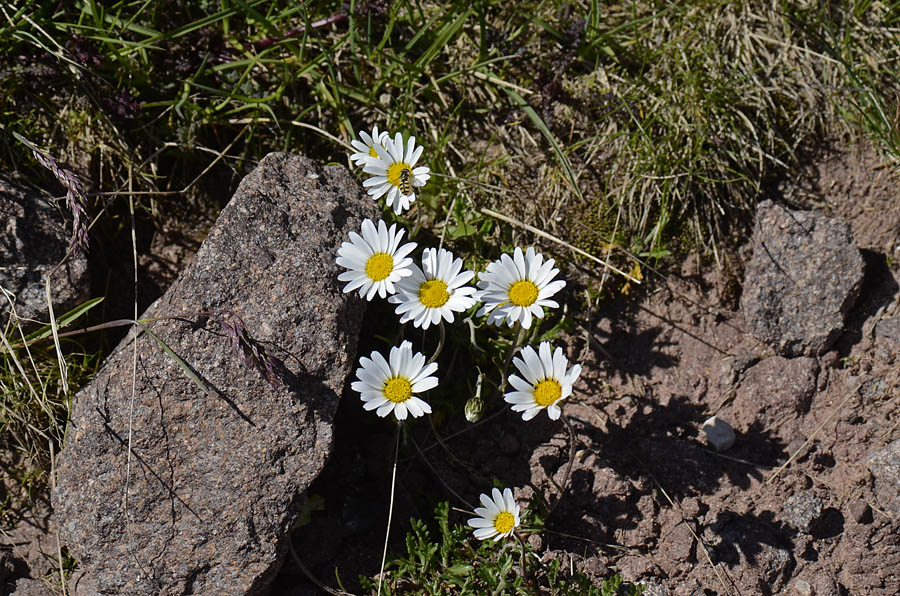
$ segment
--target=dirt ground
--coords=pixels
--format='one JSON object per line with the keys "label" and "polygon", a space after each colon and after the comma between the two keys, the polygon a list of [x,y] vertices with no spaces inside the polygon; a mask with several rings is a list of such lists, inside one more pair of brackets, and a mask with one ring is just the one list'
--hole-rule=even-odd
{"label": "dirt ground", "polygon": [[[818,358],[781,358],[746,332],[735,286],[741,266],[724,269],[694,256],[663,277],[651,278],[643,295],[604,301],[564,339],[570,360],[580,361],[585,369],[565,410],[578,438],[568,489],[546,521],[546,532],[530,539],[545,555],[604,577],[615,570],[629,580],[654,582],[659,592],[680,596],[742,595],[895,596],[900,589],[900,453],[885,448],[900,437],[900,372],[895,362],[900,344],[900,243],[900,203],[898,180],[870,148],[858,147],[812,162],[796,180],[779,184],[780,199],[790,206],[817,209],[848,222],[867,263],[862,294],[833,350]],[[440,427],[448,450],[439,449],[429,428],[413,434],[423,454],[405,444],[399,470],[392,548],[402,553],[408,516],[430,519],[430,511],[418,496],[428,486],[463,510],[497,478],[514,487],[521,502],[538,490],[553,504],[565,479],[570,442],[565,425],[540,416],[528,424],[507,410],[458,436],[468,423]],[[383,530],[392,435],[362,416],[352,395],[341,404],[334,458],[311,491],[325,496],[326,509],[295,542],[298,552],[325,582],[335,586],[335,568],[348,589],[358,573],[377,574]],[[732,448],[718,453],[704,440],[701,423],[714,414],[732,424],[738,436]],[[293,562],[286,563],[274,594],[310,594]]]}

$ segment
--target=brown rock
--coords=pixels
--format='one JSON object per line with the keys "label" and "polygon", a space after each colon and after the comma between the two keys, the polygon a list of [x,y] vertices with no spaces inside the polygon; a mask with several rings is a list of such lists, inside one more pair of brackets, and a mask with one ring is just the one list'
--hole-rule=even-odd
{"label": "brown rock", "polygon": [[705,535],[714,546],[714,561],[721,561],[728,567],[729,573],[741,591],[769,596],[776,593],[785,586],[795,563],[789,550],[783,545],[780,537],[776,535],[768,525],[752,518],[747,518],[726,513]]}
{"label": "brown rock", "polygon": [[834,579],[828,575],[821,574],[812,579],[812,585],[814,596],[840,596],[841,592]]}
{"label": "brown rock", "polygon": [[743,381],[736,392],[733,404],[733,424],[741,433],[746,433],[752,429],[759,431],[773,431],[786,441],[790,441],[796,433],[794,422],[798,416],[808,410],[816,388],[816,377],[818,373],[818,364],[814,358],[794,358],[790,359],[774,356],[761,361],[749,369]]}
{"label": "brown rock", "polygon": [[670,532],[661,537],[659,547],[659,557],[660,565],[669,577],[673,576],[678,568],[695,561],[695,540],[686,523],[680,523]]}
{"label": "brown rock", "polygon": [[[857,537],[853,540],[841,540],[832,555],[833,561],[840,561],[842,565],[839,580],[849,594],[861,594],[883,596],[900,594],[900,533],[900,522],[894,521],[886,522],[879,516],[879,523],[856,527],[865,530],[866,534]],[[878,540],[871,540],[874,535]]]}
{"label": "brown rock", "polygon": [[8,593],[8,596],[55,596],[55,592],[39,580],[26,578],[22,578],[17,580],[12,588]]}
{"label": "brown rock", "polygon": [[855,500],[850,505],[849,511],[852,518],[855,521],[860,524],[867,524],[872,522],[873,520],[871,507],[865,501],[859,500]]}

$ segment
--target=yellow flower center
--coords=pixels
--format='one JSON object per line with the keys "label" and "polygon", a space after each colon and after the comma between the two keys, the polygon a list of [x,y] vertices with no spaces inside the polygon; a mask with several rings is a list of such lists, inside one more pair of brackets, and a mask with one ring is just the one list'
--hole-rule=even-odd
{"label": "yellow flower center", "polygon": [[367,260],[365,271],[367,276],[374,281],[378,282],[387,278],[393,270],[394,264],[392,256],[389,254],[381,252],[373,255]]}
{"label": "yellow flower center", "polygon": [[515,527],[515,518],[513,514],[507,511],[501,511],[494,520],[494,526],[497,532],[501,534],[507,533]]}
{"label": "yellow flower center", "polygon": [[404,170],[408,171],[407,183],[411,182],[412,178],[411,176],[412,166],[404,162],[397,162],[389,165],[387,172],[387,179],[390,184],[395,187],[399,187],[404,182],[401,175]]}
{"label": "yellow flower center", "polygon": [[551,405],[560,398],[562,390],[561,385],[555,379],[547,378],[538,382],[534,389],[534,399],[537,404],[543,407]]}
{"label": "yellow flower center", "polygon": [[374,146],[371,146],[369,150],[369,156],[373,157],[374,158],[378,158],[379,156]]}
{"label": "yellow flower center", "polygon": [[386,381],[383,389],[383,393],[386,398],[392,402],[397,403],[401,403],[406,401],[412,396],[412,386],[410,380],[404,377],[392,377]]}
{"label": "yellow flower center", "polygon": [[539,292],[538,288],[535,283],[529,280],[521,280],[514,283],[508,291],[509,301],[517,306],[526,307],[530,306],[536,302],[538,298]]}
{"label": "yellow flower center", "polygon": [[439,279],[435,279],[424,282],[420,287],[418,295],[421,303],[427,308],[438,308],[446,304],[449,299],[450,295],[447,290],[447,284],[443,281]]}

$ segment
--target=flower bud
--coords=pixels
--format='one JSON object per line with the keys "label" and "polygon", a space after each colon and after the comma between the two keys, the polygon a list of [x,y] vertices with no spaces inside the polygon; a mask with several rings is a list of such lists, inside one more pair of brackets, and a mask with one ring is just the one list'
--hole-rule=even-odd
{"label": "flower bud", "polygon": [[483,401],[480,397],[476,395],[468,400],[465,406],[464,411],[466,419],[471,423],[474,423],[478,421],[482,418],[484,406]]}

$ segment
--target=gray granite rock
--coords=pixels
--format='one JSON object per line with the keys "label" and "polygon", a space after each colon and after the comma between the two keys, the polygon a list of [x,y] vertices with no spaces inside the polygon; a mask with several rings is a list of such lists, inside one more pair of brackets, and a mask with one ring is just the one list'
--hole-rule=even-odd
{"label": "gray granite rock", "polygon": [[875,488],[879,503],[882,507],[894,513],[900,513],[900,440],[896,440],[869,456],[867,463],[868,467],[875,479]]}
{"label": "gray granite rock", "polygon": [[797,531],[811,535],[820,521],[823,513],[823,504],[821,500],[813,491],[803,490],[791,495],[785,502],[782,508],[782,520]]}
{"label": "gray granite rock", "polygon": [[796,596],[814,596],[815,593],[812,586],[808,580],[802,579],[797,579],[792,582],[792,586],[793,594],[796,594]]}
{"label": "gray granite rock", "polygon": [[[150,335],[132,330],[109,357],[95,380],[75,396],[71,422],[59,462],[54,504],[62,541],[81,565],[76,594],[183,595],[190,594],[263,595],[284,559],[287,536],[301,504],[301,495],[323,467],[332,447],[332,423],[338,401],[354,363],[357,338],[365,305],[356,294],[342,294],[334,255],[351,230],[358,230],[363,217],[376,217],[376,208],[343,166],[321,166],[305,158],[277,153],[268,155],[240,185],[193,260],[174,285],[142,317],[180,316],[152,323],[152,330],[204,380],[208,390],[201,390]],[[200,312],[238,312],[259,348],[275,360],[276,386],[272,386],[256,371],[246,369],[216,318],[196,315]],[[132,407],[132,353],[138,354]],[[129,436],[134,454],[129,461]]]}
{"label": "gray granite rock", "polygon": [[[61,211],[38,195],[19,186],[0,176],[0,286],[15,296],[15,313],[21,319],[35,319],[48,322],[45,289],[46,275],[50,274],[54,313],[59,316],[88,298],[89,284],[87,260],[84,255],[71,255],[65,259],[71,234]],[[5,321],[10,311],[8,301],[0,295],[0,325]],[[23,321],[25,327],[35,327],[35,323]]]}
{"label": "gray granite rock", "polygon": [[765,200],[758,207],[752,243],[753,255],[746,268],[741,303],[744,318],[749,331],[784,356],[823,355],[839,336],[844,326],[845,317],[858,298],[864,274],[864,261],[852,238],[847,224],[814,212],[794,211]]}

